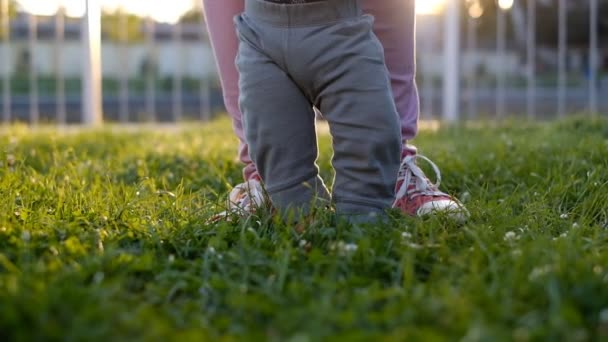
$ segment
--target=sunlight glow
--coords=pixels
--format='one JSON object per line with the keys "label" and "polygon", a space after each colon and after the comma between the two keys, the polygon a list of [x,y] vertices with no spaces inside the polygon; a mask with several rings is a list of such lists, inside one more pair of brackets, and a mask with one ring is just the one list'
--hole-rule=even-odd
{"label": "sunlight glow", "polygon": [[484,10],[479,0],[470,0],[469,3],[468,13],[471,18],[476,19],[480,18],[483,14]]}
{"label": "sunlight glow", "polygon": [[[194,0],[170,0],[172,1],[160,0],[101,0],[102,6],[104,10],[115,10],[122,7],[127,12],[142,16],[150,16],[160,22],[176,22],[182,15],[193,7]],[[85,0],[16,0],[25,11],[41,15],[51,15],[57,12],[58,8],[65,7],[68,16],[82,16],[85,9]]]}
{"label": "sunlight glow", "polygon": [[[104,10],[115,10],[122,7],[127,12],[142,16],[150,16],[158,21],[165,22],[176,22],[182,15],[193,7],[196,2],[201,0],[173,0],[169,1],[163,0],[101,0],[102,5]],[[83,15],[85,8],[85,0],[17,0],[21,8],[28,12],[40,15],[52,15],[61,7],[65,8],[68,16],[77,17]],[[416,12],[420,15],[435,15],[441,13],[447,0],[416,0]],[[508,2],[513,0],[500,0],[503,2]]]}
{"label": "sunlight glow", "polygon": [[416,11],[418,15],[434,15],[438,14],[442,12],[445,6],[446,0],[416,0]]}
{"label": "sunlight glow", "polygon": [[498,3],[499,7],[504,10],[508,10],[512,8],[514,3],[514,0],[499,0]]}

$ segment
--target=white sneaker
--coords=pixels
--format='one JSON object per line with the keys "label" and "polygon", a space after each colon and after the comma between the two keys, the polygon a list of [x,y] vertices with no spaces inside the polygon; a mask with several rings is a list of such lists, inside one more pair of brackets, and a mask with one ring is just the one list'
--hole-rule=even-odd
{"label": "white sneaker", "polygon": [[230,220],[233,216],[244,217],[254,214],[257,209],[266,205],[269,201],[266,193],[260,181],[252,179],[244,183],[239,184],[234,187],[230,193],[226,204],[227,210],[214,216],[211,220],[213,222],[223,219]]}

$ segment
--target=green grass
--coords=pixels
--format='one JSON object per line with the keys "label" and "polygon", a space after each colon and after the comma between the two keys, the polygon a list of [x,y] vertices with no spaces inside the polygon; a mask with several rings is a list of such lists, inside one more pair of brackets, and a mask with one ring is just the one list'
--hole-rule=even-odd
{"label": "green grass", "polygon": [[[106,129],[68,134],[14,127],[0,136],[0,341],[48,340],[85,341],[156,340],[311,340],[460,340],[471,341],[520,340],[600,340],[608,337],[608,121],[575,119],[546,125],[520,123],[422,132],[416,143],[422,151],[443,169],[444,189],[462,198],[472,214],[469,222],[462,227],[441,217],[419,220],[393,213],[390,224],[360,228],[334,223],[330,213],[324,213],[302,234],[265,214],[240,222],[205,224],[220,209],[230,185],[241,181],[239,164],[233,159],[236,145],[227,120],[171,132],[149,131],[136,133]],[[328,137],[322,137],[322,173],[330,177]],[[344,246],[356,245],[354,252]]]}

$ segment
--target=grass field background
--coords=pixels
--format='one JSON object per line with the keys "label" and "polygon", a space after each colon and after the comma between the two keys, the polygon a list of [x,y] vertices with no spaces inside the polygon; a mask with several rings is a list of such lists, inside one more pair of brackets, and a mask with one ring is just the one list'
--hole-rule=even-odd
{"label": "grass field background", "polygon": [[[324,212],[302,233],[264,213],[247,220],[206,224],[209,217],[221,210],[229,186],[241,181],[240,165],[234,160],[236,144],[227,120],[169,130],[117,131],[110,128],[66,134],[15,126],[0,134],[0,341],[239,340],[303,341],[324,339],[443,340],[485,341],[508,340],[558,340],[579,341],[608,339],[608,121],[578,118],[549,124],[511,123],[450,128],[421,133],[415,144],[443,170],[443,189],[462,198],[472,215],[463,227],[441,217],[419,220],[392,213],[389,224],[359,228],[335,223],[330,212]],[[320,167],[325,178],[331,178],[329,137],[322,136]]]}

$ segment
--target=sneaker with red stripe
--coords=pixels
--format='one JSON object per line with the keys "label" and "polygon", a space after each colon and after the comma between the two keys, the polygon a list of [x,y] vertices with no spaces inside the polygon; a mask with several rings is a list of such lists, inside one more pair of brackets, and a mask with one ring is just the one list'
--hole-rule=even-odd
{"label": "sneaker with red stripe", "polygon": [[[417,150],[414,146],[408,145],[404,148],[402,162],[398,176],[396,188],[396,197],[393,207],[399,209],[409,215],[420,217],[440,213],[445,213],[450,217],[459,221],[464,221],[468,218],[469,214],[465,207],[455,198],[439,190],[439,186],[441,181],[441,174],[439,169],[436,164],[426,157],[418,154]],[[415,162],[419,159],[428,162],[437,176],[437,182],[433,183],[429,180],[422,170]]]}

